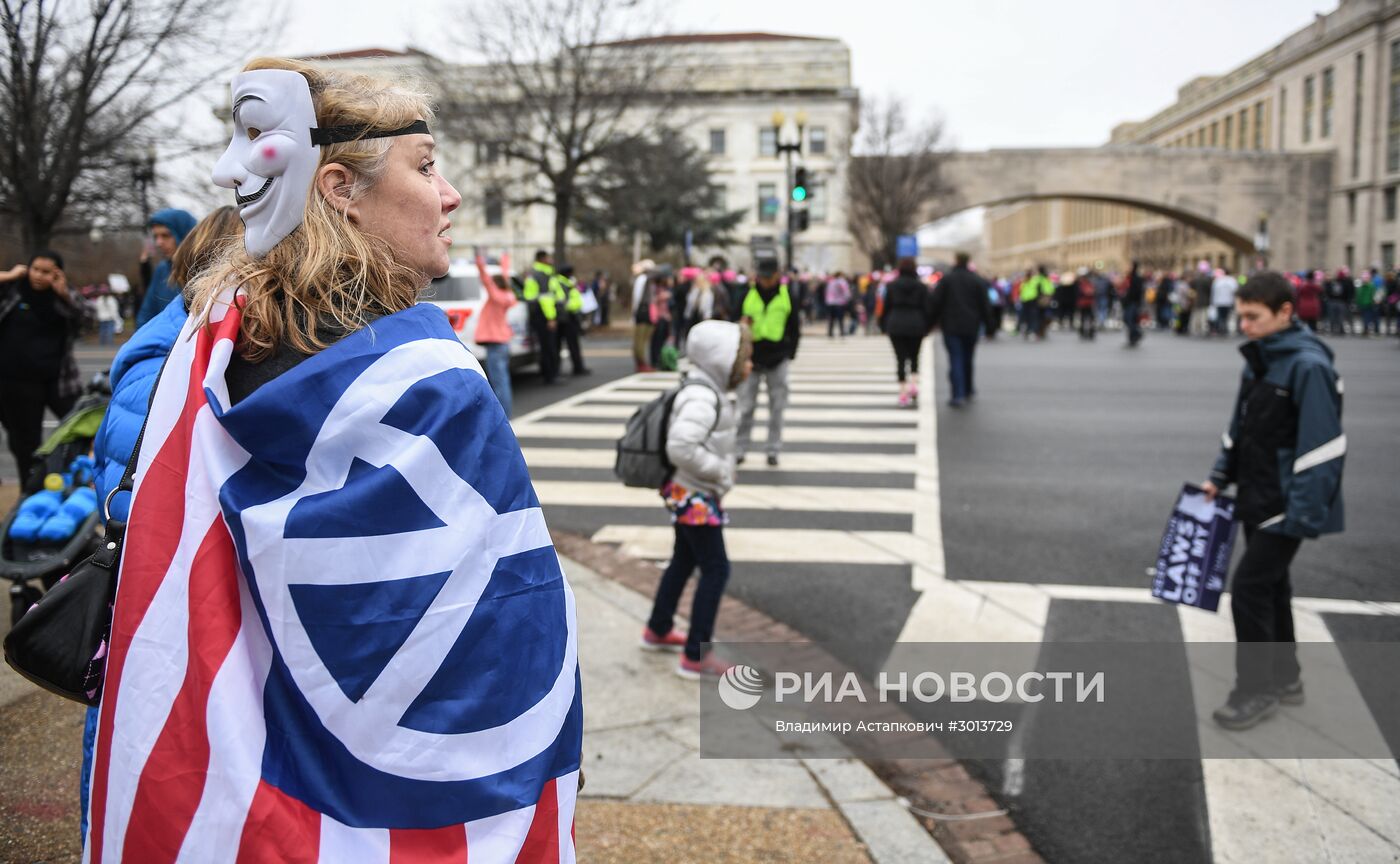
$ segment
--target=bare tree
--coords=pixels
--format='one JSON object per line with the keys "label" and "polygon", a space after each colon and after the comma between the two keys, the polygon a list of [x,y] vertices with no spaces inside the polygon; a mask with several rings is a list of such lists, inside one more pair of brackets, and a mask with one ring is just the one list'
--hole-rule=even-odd
{"label": "bare tree", "polygon": [[240,27],[240,7],[225,0],[90,0],[84,3],[37,0],[0,0],[3,53],[0,63],[0,213],[16,221],[23,241],[30,248],[45,246],[62,223],[79,224],[101,213],[109,223],[134,223],[133,172],[149,160],[144,156],[160,144],[162,159],[192,146],[180,133],[176,106],[220,75],[275,22]]}
{"label": "bare tree", "polygon": [[915,231],[923,208],[946,190],[940,175],[940,149],[943,139],[943,126],[940,120],[932,118],[911,126],[908,108],[898,97],[889,96],[884,99],[873,99],[863,104],[860,133],[854,141],[847,182],[851,231],[864,251],[870,255],[875,266],[893,264],[896,259],[897,237]]}
{"label": "bare tree", "polygon": [[664,126],[676,92],[667,84],[682,52],[674,42],[649,35],[662,18],[653,0],[499,0],[489,6],[474,2],[465,6],[465,19],[480,65],[458,67],[439,66],[434,74],[442,91],[441,122],[458,138],[477,147],[478,163],[489,163],[475,174],[489,194],[511,207],[543,204],[554,209],[553,251],[557,260],[564,260],[566,231],[581,200],[581,177],[614,148],[648,137]]}

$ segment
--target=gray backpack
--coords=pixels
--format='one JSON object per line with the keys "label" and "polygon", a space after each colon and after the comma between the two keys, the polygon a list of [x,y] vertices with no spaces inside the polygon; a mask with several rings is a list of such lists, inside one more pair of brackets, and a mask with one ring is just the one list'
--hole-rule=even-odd
{"label": "gray backpack", "polygon": [[[675,400],[683,388],[697,382],[682,381],[680,385],[665,392],[636,410],[627,423],[624,434],[617,440],[614,473],[626,486],[655,489],[659,489],[671,479],[676,469],[665,453],[670,417]],[[717,410],[715,423],[711,430],[718,424],[719,414]]]}

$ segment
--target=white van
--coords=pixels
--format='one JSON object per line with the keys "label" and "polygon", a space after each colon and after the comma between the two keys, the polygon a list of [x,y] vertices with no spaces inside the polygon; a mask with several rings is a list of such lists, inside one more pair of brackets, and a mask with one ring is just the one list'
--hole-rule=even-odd
{"label": "white van", "polygon": [[[484,364],[486,356],[485,348],[475,342],[474,336],[478,319],[487,298],[474,261],[457,259],[452,262],[448,275],[433,280],[421,299],[444,310],[454,331],[466,347]],[[537,350],[529,326],[527,305],[522,300],[510,308],[505,315],[512,332],[510,355],[512,369],[537,363]],[[498,260],[488,259],[487,271],[494,279],[501,276]],[[519,290],[512,286],[512,290],[519,296]]]}

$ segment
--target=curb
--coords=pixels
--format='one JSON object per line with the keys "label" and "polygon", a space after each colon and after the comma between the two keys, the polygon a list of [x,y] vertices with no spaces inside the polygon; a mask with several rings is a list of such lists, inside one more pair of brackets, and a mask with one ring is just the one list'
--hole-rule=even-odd
{"label": "curb", "polygon": [[[962,864],[1043,864],[1043,860],[988,790],[954,758],[926,760],[801,760],[879,864],[916,861]],[[598,544],[576,533],[551,531],[557,552],[644,596],[652,597],[661,573],[653,564],[623,554],[615,546]],[[727,595],[721,601],[717,624],[727,640],[741,642],[806,642],[802,633]],[[689,608],[696,580],[690,580],[678,607]]]}

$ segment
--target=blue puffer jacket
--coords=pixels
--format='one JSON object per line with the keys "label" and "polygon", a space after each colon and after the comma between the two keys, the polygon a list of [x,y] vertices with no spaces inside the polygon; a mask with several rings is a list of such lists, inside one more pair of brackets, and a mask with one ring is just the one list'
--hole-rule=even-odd
{"label": "blue puffer jacket", "polygon": [[[167,259],[159,262],[154,270],[144,298],[135,320],[138,329],[159,315],[181,290],[181,286],[170,284],[171,261]],[[176,208],[167,208],[155,212],[149,220],[149,226],[160,225],[170,230],[178,247],[197,224],[197,220],[187,211]]]}
{"label": "blue puffer jacket", "polygon": [[[105,501],[107,493],[119,484],[145,418],[156,379],[164,361],[184,325],[187,315],[182,296],[176,296],[163,311],[135,333],[116,355],[111,370],[112,398],[94,442],[94,454],[98,467],[96,485],[99,501]],[[112,501],[112,515],[125,522],[130,495],[120,494]]]}
{"label": "blue puffer jacket", "polygon": [[1344,521],[1341,483],[1347,443],[1341,427],[1343,385],[1333,366],[1333,351],[1306,328],[1296,322],[1286,330],[1240,346],[1247,362],[1230,426],[1222,438],[1222,450],[1210,477],[1221,488],[1232,482],[1239,484],[1236,515],[1244,524],[1275,533],[1305,538],[1343,531]]}

